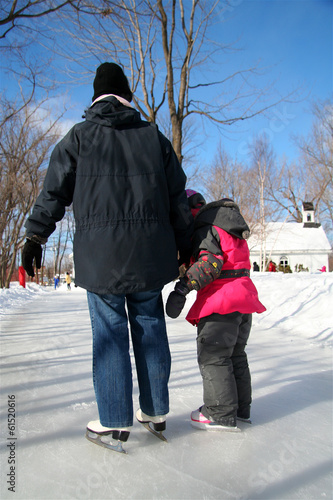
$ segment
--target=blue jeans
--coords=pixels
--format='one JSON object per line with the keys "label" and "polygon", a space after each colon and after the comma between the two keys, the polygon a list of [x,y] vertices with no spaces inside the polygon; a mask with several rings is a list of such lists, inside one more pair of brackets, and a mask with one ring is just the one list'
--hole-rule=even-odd
{"label": "blue jeans", "polygon": [[168,383],[171,365],[171,359],[166,329],[161,289],[151,291],[120,295],[108,294],[100,295],[91,292],[87,292],[93,337],[93,380],[100,420],[103,426],[116,428],[133,426],[132,370],[129,349],[129,337],[128,322],[129,322],[139,387],[139,404],[143,412],[151,416],[155,416],[167,414],[169,410],[169,404]]}

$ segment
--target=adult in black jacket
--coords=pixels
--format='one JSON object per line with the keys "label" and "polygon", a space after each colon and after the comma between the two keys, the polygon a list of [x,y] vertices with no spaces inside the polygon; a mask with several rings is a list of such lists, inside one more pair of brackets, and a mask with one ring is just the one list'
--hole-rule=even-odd
{"label": "adult in black jacket", "polygon": [[127,79],[120,67],[113,63],[104,63],[95,71],[93,104],[86,113],[85,121],[75,125],[55,148],[52,154],[42,190],[26,223],[27,239],[22,256],[23,266],[30,276],[34,276],[33,259],[40,268],[41,248],[64,215],[66,207],[73,203],[75,222],[74,250],[75,284],[87,289],[94,344],[94,383],[100,420],[88,423],[88,438],[100,440],[101,433],[113,434],[123,440],[127,439],[133,418],[132,397],[132,378],[128,347],[127,319],[129,319],[140,388],[140,409],[136,417],[141,421],[148,421],[160,430],[165,424],[165,415],[168,411],[168,393],[167,386],[170,369],[170,354],[167,340],[161,290],[164,285],[178,276],[177,251],[183,260],[190,254],[193,219],[189,209],[185,189],[186,178],[170,143],[155,125],[141,120],[140,115],[130,104],[132,96]]}

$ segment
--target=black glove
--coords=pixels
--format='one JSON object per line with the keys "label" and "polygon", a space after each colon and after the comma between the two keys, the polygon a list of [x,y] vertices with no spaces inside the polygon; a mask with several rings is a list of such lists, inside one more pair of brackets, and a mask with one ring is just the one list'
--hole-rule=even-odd
{"label": "black glove", "polygon": [[35,259],[37,269],[41,269],[42,251],[42,246],[34,241],[27,239],[22,252],[22,263],[23,267],[29,276],[34,277],[33,260]]}
{"label": "black glove", "polygon": [[171,292],[167,300],[166,307],[166,314],[171,318],[177,318],[180,314],[185,304],[186,300],[186,296],[190,291],[184,278],[181,278],[177,283],[173,292]]}

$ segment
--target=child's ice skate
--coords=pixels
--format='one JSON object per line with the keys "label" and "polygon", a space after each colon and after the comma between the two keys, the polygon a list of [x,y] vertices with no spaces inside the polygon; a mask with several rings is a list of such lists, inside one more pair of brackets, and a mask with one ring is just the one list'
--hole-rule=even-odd
{"label": "child's ice skate", "polygon": [[216,423],[213,419],[209,418],[209,419],[204,416],[201,412],[201,407],[191,413],[191,425],[196,428],[203,430],[212,431],[225,431],[238,432],[241,430],[236,426],[236,417],[225,417],[221,419],[221,423]]}

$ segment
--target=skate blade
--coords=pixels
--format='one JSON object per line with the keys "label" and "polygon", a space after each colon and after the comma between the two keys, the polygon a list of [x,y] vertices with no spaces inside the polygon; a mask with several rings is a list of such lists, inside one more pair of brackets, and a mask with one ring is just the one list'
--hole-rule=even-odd
{"label": "skate blade", "polygon": [[237,420],[241,422],[247,423],[248,424],[252,424],[252,423],[251,419],[246,419],[239,417],[237,417]]}
{"label": "skate blade", "polygon": [[191,424],[194,428],[210,432],[221,432],[236,433],[241,432],[241,429],[237,427],[230,427],[219,425],[211,425],[203,423],[204,422],[191,421]]}
{"label": "skate blade", "polygon": [[164,442],[167,442],[167,440],[165,436],[163,435],[162,431],[157,431],[154,429],[150,427],[149,422],[140,422],[144,427],[158,438]]}
{"label": "skate blade", "polygon": [[120,453],[127,454],[127,451],[123,449],[121,441],[114,442],[117,444],[113,444],[110,440],[110,437],[106,435],[100,435],[93,432],[89,430],[87,430],[85,436],[91,442],[100,446],[111,450]]}

